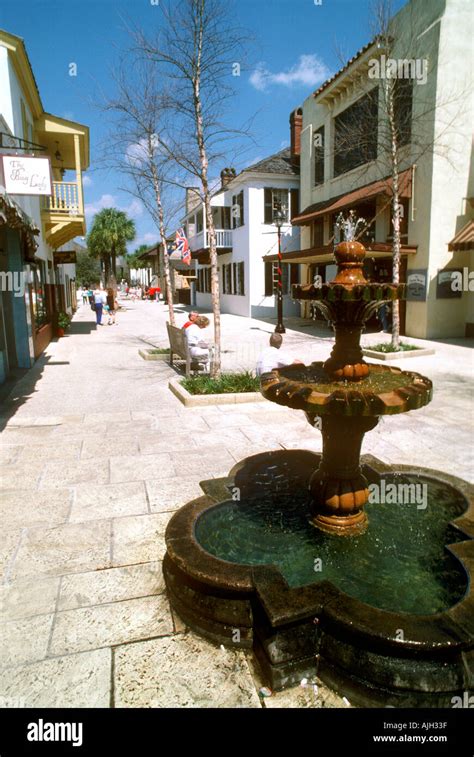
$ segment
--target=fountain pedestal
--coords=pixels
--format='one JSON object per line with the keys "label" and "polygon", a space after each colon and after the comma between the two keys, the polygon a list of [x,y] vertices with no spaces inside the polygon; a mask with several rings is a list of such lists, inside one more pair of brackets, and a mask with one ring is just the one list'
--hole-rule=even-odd
{"label": "fountain pedestal", "polygon": [[324,531],[341,535],[354,535],[363,532],[367,526],[367,516],[362,508],[368,500],[369,493],[367,480],[362,473],[360,465],[360,453],[364,434],[375,427],[379,418],[355,417],[343,418],[325,415],[322,419],[321,429],[323,442],[322,456],[320,465],[310,479],[309,487],[313,500],[312,512],[314,525]]}

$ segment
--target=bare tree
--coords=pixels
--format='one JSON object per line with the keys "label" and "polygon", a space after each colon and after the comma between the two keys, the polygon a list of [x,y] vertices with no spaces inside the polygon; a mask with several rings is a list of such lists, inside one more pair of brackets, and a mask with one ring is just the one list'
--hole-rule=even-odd
{"label": "bare tree", "polygon": [[167,94],[157,82],[157,72],[149,59],[144,58],[134,50],[127,53],[118,64],[114,76],[116,91],[112,98],[104,98],[101,106],[111,117],[111,127],[106,141],[103,146],[104,164],[119,170],[125,178],[124,190],[136,197],[145,207],[157,226],[162,241],[162,252],[159,257],[160,267],[164,275],[170,323],[175,326],[172,279],[166,241],[176,221],[180,203],[172,190],[181,185],[173,178],[175,169],[167,150],[162,147],[166,139],[164,135],[166,130],[165,119],[167,113],[166,102]]}
{"label": "bare tree", "polygon": [[243,57],[244,34],[234,26],[232,13],[228,4],[217,0],[180,0],[176,3],[165,0],[160,6],[163,13],[163,26],[154,37],[140,31],[134,31],[137,47],[155,63],[162,76],[170,82],[169,90],[173,95],[167,99],[167,111],[172,114],[172,128],[160,144],[166,154],[174,160],[178,168],[199,182],[205,211],[211,271],[211,294],[214,323],[215,356],[212,365],[212,376],[219,377],[221,369],[221,338],[220,299],[215,228],[211,204],[212,190],[210,172],[224,156],[228,161],[233,138],[238,139],[244,134],[244,129],[229,128],[222,121],[225,103],[234,94],[230,84],[233,73],[237,73]]}
{"label": "bare tree", "polygon": [[[425,84],[428,76],[435,74],[427,70],[428,61],[420,55],[419,29],[416,18],[410,18],[410,23],[401,28],[393,22],[392,0],[374,0],[371,7],[372,27],[377,53],[360,75],[353,78],[352,93],[357,99],[350,111],[338,117],[334,146],[334,160],[341,173],[359,166],[355,181],[360,182],[360,176],[376,167],[377,179],[386,179],[387,202],[378,213],[382,213],[389,205],[392,230],[392,281],[396,284],[400,283],[402,198],[406,187],[402,186],[403,173],[407,168],[417,164],[427,153],[435,152],[453,163],[449,141],[444,139],[454,129],[461,110],[448,118],[441,133],[434,134],[434,122],[436,110],[448,106],[463,99],[463,92],[456,89],[441,103],[434,93],[423,98],[423,87],[417,84]],[[399,302],[392,302],[392,346],[398,350],[400,342],[400,317]],[[420,79],[415,87],[415,80],[419,75]],[[423,83],[420,77],[426,77]]]}

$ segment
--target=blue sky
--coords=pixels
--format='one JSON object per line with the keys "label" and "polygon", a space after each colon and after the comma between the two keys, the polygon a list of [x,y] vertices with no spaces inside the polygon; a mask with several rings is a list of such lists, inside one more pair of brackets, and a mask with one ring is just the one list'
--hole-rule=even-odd
{"label": "blue sky", "polygon": [[[142,205],[129,194],[117,188],[124,184],[120,176],[96,169],[99,147],[105,136],[102,116],[91,102],[99,88],[108,94],[111,86],[111,72],[120,50],[129,46],[129,38],[125,28],[126,18],[148,30],[156,24],[161,12],[156,0],[132,0],[126,3],[120,0],[2,0],[0,7],[0,27],[24,39],[39,88],[45,111],[89,125],[91,134],[91,166],[85,177],[85,200],[89,227],[97,209],[112,205],[127,211],[137,224],[137,237],[131,248],[143,243],[152,244],[157,240],[156,230]],[[251,66],[232,81],[238,92],[232,107],[239,124],[259,111],[253,129],[255,142],[244,161],[247,165],[282,149],[289,141],[289,113],[331,74],[341,66],[338,50],[349,58],[370,39],[370,0],[325,0],[319,5],[313,0],[236,0],[235,9],[237,23],[251,31],[254,40],[250,48]],[[69,76],[69,63],[77,63],[77,76]],[[405,4],[405,0],[393,0],[394,12]]]}

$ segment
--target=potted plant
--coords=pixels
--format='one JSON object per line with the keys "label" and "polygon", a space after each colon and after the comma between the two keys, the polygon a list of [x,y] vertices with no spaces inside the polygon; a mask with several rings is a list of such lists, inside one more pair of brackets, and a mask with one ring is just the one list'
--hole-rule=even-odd
{"label": "potted plant", "polygon": [[64,336],[65,332],[69,327],[71,320],[70,316],[66,312],[61,312],[58,314],[57,325],[57,333],[58,337]]}

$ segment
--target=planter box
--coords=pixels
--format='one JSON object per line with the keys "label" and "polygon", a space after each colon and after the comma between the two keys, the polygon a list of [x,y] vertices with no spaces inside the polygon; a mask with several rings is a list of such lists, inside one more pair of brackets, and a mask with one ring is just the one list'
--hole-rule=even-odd
{"label": "planter box", "polygon": [[170,352],[162,353],[154,353],[152,349],[143,349],[145,350],[140,349],[139,354],[142,358],[146,360],[159,361],[165,361],[170,359]]}
{"label": "planter box", "polygon": [[372,358],[385,361],[397,360],[401,359],[421,357],[435,354],[435,348],[419,348],[421,349],[403,351],[386,353],[381,352],[368,348],[362,348],[363,355]]}
{"label": "planter box", "polygon": [[181,384],[179,379],[171,379],[168,385],[172,393],[187,407],[191,407],[221,404],[236,404],[240,403],[266,401],[263,395],[259,392],[234,393],[193,395],[188,392]]}

